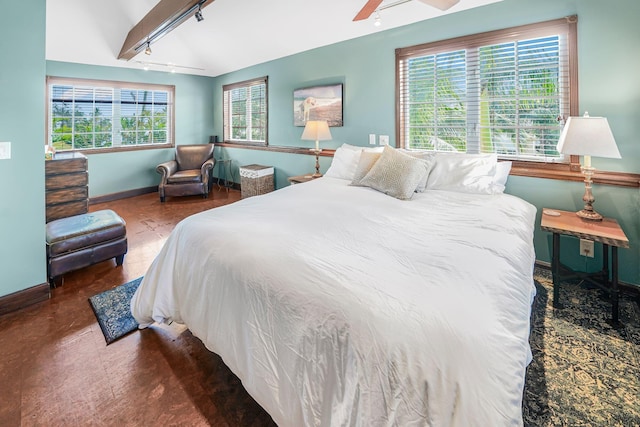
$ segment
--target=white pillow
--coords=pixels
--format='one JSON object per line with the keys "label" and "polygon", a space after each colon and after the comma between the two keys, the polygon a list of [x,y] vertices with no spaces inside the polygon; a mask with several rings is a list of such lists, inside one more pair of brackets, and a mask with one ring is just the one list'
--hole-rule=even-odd
{"label": "white pillow", "polygon": [[[437,153],[433,151],[419,150],[399,149],[397,150],[401,152],[417,158],[422,159],[428,161],[432,165],[434,161],[435,154]],[[427,182],[429,175],[428,173],[424,178],[424,180],[420,183],[416,189],[416,192],[423,192],[426,190]]]}
{"label": "white pillow", "polygon": [[359,147],[344,143],[342,146],[337,149],[333,157],[331,165],[324,176],[350,180],[353,180],[354,175],[357,168],[361,152],[364,150],[368,152],[382,152],[383,147],[377,147],[373,148],[365,147]]}
{"label": "white pillow", "polygon": [[502,190],[499,192],[503,192],[512,166],[512,161],[501,161],[496,163],[496,172],[494,176],[494,185],[498,190],[501,186]]}
{"label": "white pillow", "polygon": [[328,177],[338,178],[352,180],[359,161],[360,151],[353,150],[342,146],[336,150],[329,168],[325,174]]}
{"label": "white pillow", "polygon": [[427,190],[444,190],[470,193],[485,194],[495,194],[501,192],[494,184],[494,179],[496,172],[497,154],[439,153],[434,156],[435,161],[428,178],[427,186]]}
{"label": "white pillow", "polygon": [[359,146],[357,146],[346,143],[341,144],[341,148],[347,149],[355,151],[360,151],[365,147]]}
{"label": "white pillow", "polygon": [[347,149],[357,151],[362,151],[371,152],[382,153],[384,148],[384,146],[357,146],[346,143],[343,143],[341,147]]}
{"label": "white pillow", "polygon": [[385,146],[382,154],[378,160],[374,163],[370,170],[360,181],[360,185],[372,188],[383,193],[402,200],[410,200],[418,185],[425,179],[425,175],[429,174],[431,164],[427,161],[404,154],[389,146]]}

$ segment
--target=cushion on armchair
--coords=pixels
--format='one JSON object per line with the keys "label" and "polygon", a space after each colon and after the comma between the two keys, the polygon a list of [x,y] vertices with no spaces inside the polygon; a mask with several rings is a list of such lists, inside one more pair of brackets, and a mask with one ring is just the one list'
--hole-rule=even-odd
{"label": "cushion on armchair", "polygon": [[171,175],[167,179],[167,183],[197,182],[201,181],[201,173],[200,169],[191,169],[187,170],[180,170]]}

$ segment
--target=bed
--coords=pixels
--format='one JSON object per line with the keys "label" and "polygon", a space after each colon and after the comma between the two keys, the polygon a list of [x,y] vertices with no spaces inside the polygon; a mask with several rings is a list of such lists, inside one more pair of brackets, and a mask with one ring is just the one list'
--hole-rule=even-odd
{"label": "bed", "polygon": [[530,310],[535,291],[532,274],[535,256],[532,243],[535,208],[523,200],[501,192],[490,194],[431,188],[413,194],[410,200],[401,200],[367,186],[355,186],[338,174],[327,173],[325,177],[193,215],[178,224],[147,272],[131,303],[133,315],[144,328],[154,322],[184,323],[212,352],[217,353],[241,380],[246,389],[280,426],[481,426],[522,425],[521,405],[526,366],[532,358],[528,342]]}

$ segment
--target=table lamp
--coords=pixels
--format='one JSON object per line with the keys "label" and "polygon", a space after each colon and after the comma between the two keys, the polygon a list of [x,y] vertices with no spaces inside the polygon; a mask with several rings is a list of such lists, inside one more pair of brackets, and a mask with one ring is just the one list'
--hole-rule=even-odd
{"label": "table lamp", "polygon": [[332,138],[327,121],[307,121],[301,138],[303,140],[308,140],[315,141],[315,149],[310,149],[310,151],[314,152],[316,157],[316,166],[315,164],[316,172],[312,176],[314,179],[322,176],[319,171],[319,153],[322,151],[319,147],[319,141],[324,140],[331,140]]}
{"label": "table lamp", "polygon": [[592,191],[592,179],[595,169],[591,165],[591,156],[611,158],[621,158],[607,119],[602,117],[590,117],[586,111],[583,117],[569,117],[560,136],[557,146],[557,151],[564,154],[579,155],[584,156],[583,165],[580,169],[585,176],[585,192],[583,198],[585,208],[575,213],[580,217],[588,220],[600,221],[603,217],[593,209],[594,197]]}

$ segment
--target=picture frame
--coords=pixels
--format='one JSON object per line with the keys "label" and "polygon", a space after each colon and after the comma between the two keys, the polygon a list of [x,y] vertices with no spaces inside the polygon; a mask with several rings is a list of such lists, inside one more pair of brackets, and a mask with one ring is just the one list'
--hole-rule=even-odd
{"label": "picture frame", "polygon": [[308,120],[327,120],[329,127],[339,127],[343,126],[343,83],[336,84],[317,86],[295,89],[293,93],[293,104],[294,126],[304,126]]}

